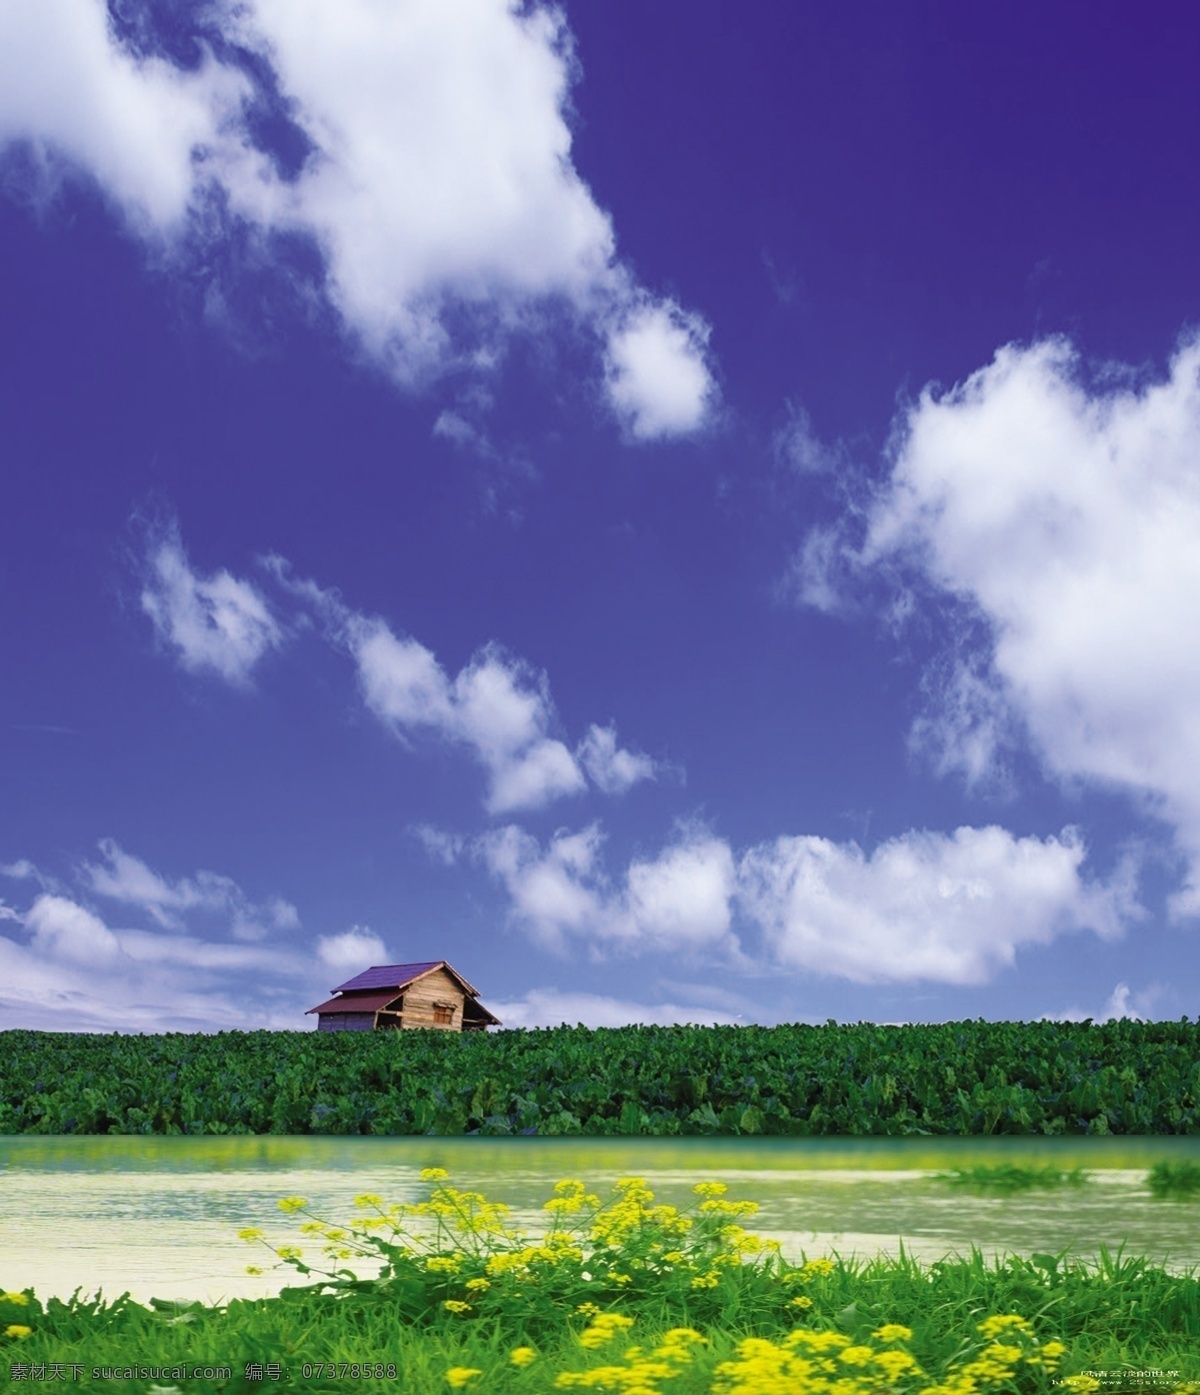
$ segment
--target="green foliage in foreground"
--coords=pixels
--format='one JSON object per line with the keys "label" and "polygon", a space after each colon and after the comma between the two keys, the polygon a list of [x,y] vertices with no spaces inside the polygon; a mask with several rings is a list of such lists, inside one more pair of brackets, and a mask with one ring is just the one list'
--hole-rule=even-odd
{"label": "green foliage in foreground", "polygon": [[[0,1388],[27,1382],[52,1363],[67,1372],[159,1368],[120,1381],[127,1395],[296,1388],[329,1392],[364,1387],[426,1395],[462,1388],[501,1395],[581,1388],[621,1395],[1035,1395],[1100,1389],[1122,1392],[1137,1387],[1110,1378],[1121,1372],[1171,1372],[1155,1388],[1200,1395],[1194,1337],[1200,1329],[1200,1278],[1171,1275],[1140,1260],[1104,1254],[1095,1266],[1043,1254],[988,1263],[978,1254],[924,1266],[905,1256],[855,1263],[820,1258],[793,1264],[740,1224],[755,1204],[725,1200],[721,1183],[701,1183],[690,1210],[659,1205],[639,1178],[623,1179],[606,1205],[575,1181],[560,1182],[548,1204],[548,1230],[532,1240],[510,1231],[503,1207],[449,1186],[436,1168],[424,1174],[434,1188],[425,1202],[389,1207],[377,1196],[360,1197],[358,1218],[339,1227],[310,1216],[297,1239],[323,1247],[323,1265],[299,1246],[274,1251],[308,1282],[273,1299],[229,1302],[225,1307],[81,1299],[41,1302],[29,1291],[0,1293]],[[368,1256],[383,1262],[378,1278],[356,1278],[350,1265]],[[302,1198],[281,1202],[285,1211],[308,1215]],[[260,1246],[262,1233],[249,1229],[242,1237]]]}
{"label": "green foliage in foreground", "polygon": [[1066,1186],[1075,1187],[1082,1186],[1088,1179],[1088,1175],[1083,1168],[1062,1169],[1051,1165],[1032,1167],[1009,1164],[995,1165],[975,1165],[964,1168],[957,1168],[940,1175],[936,1179],[971,1189],[1007,1193],[1039,1189],[1052,1189]]}
{"label": "green foliage in foreground", "polygon": [[985,1021],[891,1027],[868,1024],[811,1026],[574,1028],[461,1034],[448,1032],[95,1035],[11,1031],[0,1033],[0,1133],[262,1134],[619,1134],[780,1135],[1179,1134],[1200,1132],[1200,1021],[993,1024]]}

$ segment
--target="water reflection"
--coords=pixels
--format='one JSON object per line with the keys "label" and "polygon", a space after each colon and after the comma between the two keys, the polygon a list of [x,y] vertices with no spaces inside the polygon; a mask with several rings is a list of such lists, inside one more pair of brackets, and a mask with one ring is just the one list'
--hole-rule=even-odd
{"label": "water reflection", "polygon": [[[1144,1182],[1147,1169],[1161,1159],[1200,1161],[1200,1140],[1177,1138],[1097,1140],[637,1140],[242,1138],[50,1138],[0,1137],[0,1286],[68,1296],[74,1289],[212,1301],[273,1292],[287,1277],[245,1275],[245,1265],[258,1259],[234,1234],[240,1226],[259,1225],[275,1243],[295,1243],[297,1224],[276,1209],[281,1196],[303,1194],[324,1217],[343,1218],[360,1191],[375,1191],[391,1201],[419,1199],[428,1190],[418,1177],[423,1166],[446,1166],[457,1183],[509,1203],[518,1222],[532,1228],[542,1223],[541,1203],[561,1176],[579,1175],[602,1194],[622,1175],[644,1175],[661,1200],[686,1206],[696,1181],[720,1177],[736,1196],[761,1202],[755,1229],[782,1240],[787,1254],[909,1252],[926,1261],[977,1247],[986,1253],[1049,1251],[1094,1256],[1103,1244],[1180,1268],[1200,1266],[1200,1205],[1154,1200]],[[948,1187],[933,1171],[983,1162],[1094,1168],[1092,1182],[1081,1188],[997,1196]]]}

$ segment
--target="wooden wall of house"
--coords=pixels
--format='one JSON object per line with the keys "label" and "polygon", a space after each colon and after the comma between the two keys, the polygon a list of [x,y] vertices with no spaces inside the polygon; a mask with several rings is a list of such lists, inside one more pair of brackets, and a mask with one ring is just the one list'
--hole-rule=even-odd
{"label": "wooden wall of house", "polygon": [[323,1013],[319,1015],[318,1029],[325,1031],[358,1030],[373,1031],[375,1020],[375,1012],[347,1012],[345,1013]]}
{"label": "wooden wall of house", "polygon": [[[443,969],[438,969],[425,976],[404,991],[402,1022],[405,1028],[437,1028],[462,1031],[464,993],[454,979]],[[438,1004],[448,1005],[451,1010],[450,1022],[438,1022],[435,1009]]]}

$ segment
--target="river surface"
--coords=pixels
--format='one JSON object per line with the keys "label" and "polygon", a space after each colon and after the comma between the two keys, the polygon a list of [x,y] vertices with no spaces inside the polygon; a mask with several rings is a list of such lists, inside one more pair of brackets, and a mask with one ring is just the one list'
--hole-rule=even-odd
{"label": "river surface", "polygon": [[[1156,1200],[1145,1185],[1148,1168],[1160,1160],[1200,1162],[1200,1139],[837,1139],[769,1140],[346,1138],[303,1137],[171,1138],[0,1136],[0,1290],[32,1287],[43,1297],[74,1292],[206,1301],[270,1294],[295,1278],[291,1271],[247,1276],[247,1263],[270,1263],[272,1257],[235,1238],[238,1228],[257,1225],[276,1244],[299,1243],[298,1220],[278,1211],[280,1198],[302,1195],[322,1218],[339,1221],[354,1215],[353,1197],[371,1191],[392,1202],[420,1200],[429,1193],[419,1170],[436,1165],[450,1170],[452,1184],[509,1204],[516,1224],[534,1230],[545,1221],[540,1207],[559,1178],[578,1177],[605,1198],[619,1176],[644,1176],[660,1201],[687,1206],[697,1181],[724,1180],[730,1199],[755,1199],[762,1208],[748,1227],[780,1241],[787,1256],[895,1254],[900,1247],[924,1261],[978,1249],[985,1254],[1047,1252],[1094,1258],[1102,1247],[1142,1255],[1175,1270],[1200,1268],[1200,1202]],[[1005,1163],[1087,1168],[1091,1175],[1085,1186],[999,1195],[951,1186],[936,1175],[946,1168]]]}

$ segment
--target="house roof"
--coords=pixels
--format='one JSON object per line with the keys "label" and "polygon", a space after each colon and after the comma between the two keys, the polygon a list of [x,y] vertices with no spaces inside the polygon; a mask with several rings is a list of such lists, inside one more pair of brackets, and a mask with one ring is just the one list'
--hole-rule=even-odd
{"label": "house roof", "polygon": [[445,961],[431,961],[419,963],[372,967],[343,984],[335,987],[334,992],[349,992],[362,990],[391,988],[397,991],[437,968],[445,968],[473,998],[478,996],[478,991],[473,987]]}
{"label": "house roof", "polygon": [[356,993],[335,997],[307,1011],[305,1015],[312,1013],[339,1012],[375,1012],[385,1007],[399,996],[394,987],[381,992]]}

